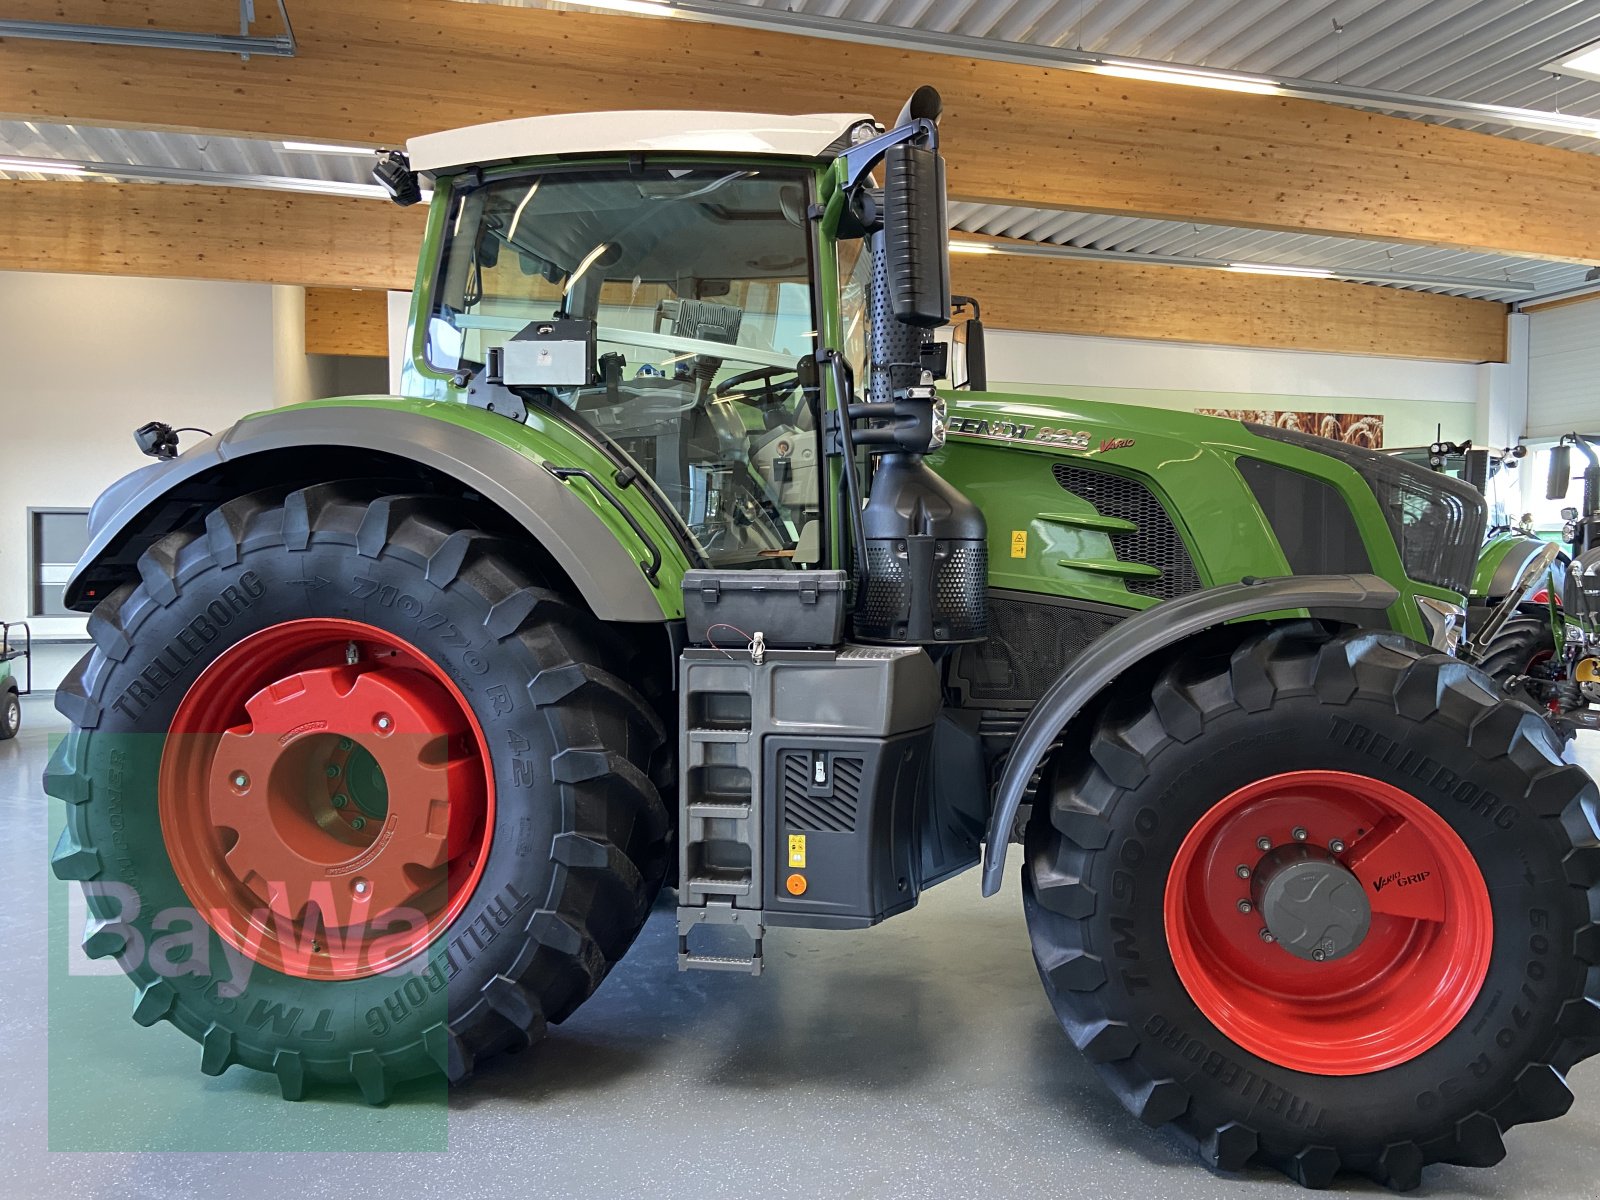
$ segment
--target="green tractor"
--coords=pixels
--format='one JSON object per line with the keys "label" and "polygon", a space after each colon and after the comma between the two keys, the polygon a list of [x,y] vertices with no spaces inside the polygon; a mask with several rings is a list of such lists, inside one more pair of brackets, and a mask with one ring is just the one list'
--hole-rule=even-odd
{"label": "green tractor", "polygon": [[419,1075],[464,1081],[499,1052],[529,1045],[584,1003],[630,947],[664,885],[675,888],[680,968],[760,973],[765,939],[789,929],[862,930],[913,908],[923,890],[978,864],[987,897],[1013,865],[1043,987],[1068,1036],[1137,1119],[1174,1130],[1218,1169],[1264,1161],[1315,1187],[1348,1170],[1411,1188],[1427,1163],[1493,1164],[1505,1129],[1566,1111],[1568,1069],[1600,1047],[1600,794],[1538,716],[1453,655],[1486,514],[1475,489],[1391,458],[1286,431],[1140,407],[937,389],[951,304],[938,93],[922,88],[888,130],[865,116],[650,112],[529,118],[419,138],[375,172],[401,203],[432,189],[401,396],[340,399],[257,414],[179,454],[160,428],[141,437],[159,460],[110,487],[93,508],[91,545],[67,588],[95,643],[57,693],[71,726],[44,778],[68,812],[53,868],[88,891],[87,953],[117,957],[136,985],[135,1020],[169,1021],[201,1044],[201,1069],[274,1072],[287,1099],[349,1080],[374,1104]]}
{"label": "green tractor", "polygon": [[[1571,485],[1571,452],[1576,447],[1585,457],[1582,504],[1564,509],[1565,526],[1558,543],[1534,541],[1507,547],[1496,578],[1507,578],[1514,566],[1524,599],[1512,609],[1497,610],[1500,622],[1478,631],[1473,640],[1478,663],[1510,693],[1545,711],[1553,726],[1568,740],[1581,728],[1600,730],[1600,458],[1594,439],[1573,432],[1562,437],[1552,453],[1546,487],[1547,499],[1564,499]],[[1486,575],[1493,540],[1486,547],[1478,575]]]}
{"label": "green tractor", "polygon": [[[1428,446],[1390,449],[1386,453],[1470,484],[1485,496],[1489,504],[1488,530],[1467,589],[1465,656],[1514,694],[1548,713],[1553,726],[1569,741],[1582,721],[1569,715],[1581,707],[1575,686],[1564,686],[1566,654],[1557,654],[1561,599],[1566,589],[1571,555],[1536,534],[1526,519],[1513,520],[1502,491],[1507,476],[1527,454],[1525,446],[1496,451],[1440,440]],[[1568,483],[1562,480],[1557,496],[1564,495]],[[1577,542],[1569,529],[1566,541]]]}

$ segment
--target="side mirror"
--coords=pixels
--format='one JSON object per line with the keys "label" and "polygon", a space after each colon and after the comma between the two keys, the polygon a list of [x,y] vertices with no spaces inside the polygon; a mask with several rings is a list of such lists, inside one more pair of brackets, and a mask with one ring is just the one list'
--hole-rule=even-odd
{"label": "side mirror", "polygon": [[948,323],[950,306],[947,210],[944,161],[936,151],[904,143],[889,148],[883,159],[884,179],[883,233],[887,251],[888,287],[893,317],[900,322],[918,327],[935,327]]}
{"label": "side mirror", "polygon": [[972,314],[965,323],[963,340],[965,371],[965,378],[960,386],[971,391],[987,391],[985,332],[981,316],[981,308],[977,300],[968,296],[952,296],[952,305],[957,313],[970,309]]}
{"label": "side mirror", "polygon": [[1571,486],[1571,445],[1561,444],[1551,450],[1547,479],[1546,500],[1562,500]]}

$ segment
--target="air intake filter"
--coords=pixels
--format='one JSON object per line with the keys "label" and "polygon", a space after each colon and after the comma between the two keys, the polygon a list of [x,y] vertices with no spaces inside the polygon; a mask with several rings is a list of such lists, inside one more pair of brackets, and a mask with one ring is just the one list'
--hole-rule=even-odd
{"label": "air intake filter", "polygon": [[978,641],[987,635],[987,543],[984,516],[970,500],[926,466],[919,455],[890,454],[881,459],[862,518],[867,552],[868,583],[854,616],[854,633],[859,640],[902,645],[926,645]]}

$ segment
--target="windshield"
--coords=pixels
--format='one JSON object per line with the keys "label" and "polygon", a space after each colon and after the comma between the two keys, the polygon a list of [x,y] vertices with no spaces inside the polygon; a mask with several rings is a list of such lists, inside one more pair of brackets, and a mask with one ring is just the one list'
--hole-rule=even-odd
{"label": "windshield", "polygon": [[598,171],[554,171],[490,183],[455,197],[426,332],[427,361],[442,372],[480,368],[490,347],[503,344],[530,323],[560,314],[597,323],[599,383],[592,387],[549,390],[542,398],[586,422],[651,476],[716,565],[770,566],[815,560],[819,510],[817,419],[812,399],[800,387],[797,363],[815,350],[817,325],[812,300],[807,175],[775,168],[615,168]]}

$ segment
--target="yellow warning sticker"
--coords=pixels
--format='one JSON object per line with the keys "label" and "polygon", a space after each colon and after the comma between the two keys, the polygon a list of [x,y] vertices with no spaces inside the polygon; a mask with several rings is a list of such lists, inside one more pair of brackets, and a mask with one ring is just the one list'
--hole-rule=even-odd
{"label": "yellow warning sticker", "polygon": [[788,865],[792,868],[806,868],[806,837],[802,835],[790,835],[788,839]]}
{"label": "yellow warning sticker", "polygon": [[1027,530],[1013,530],[1011,534],[1011,558],[1025,558],[1027,554]]}

